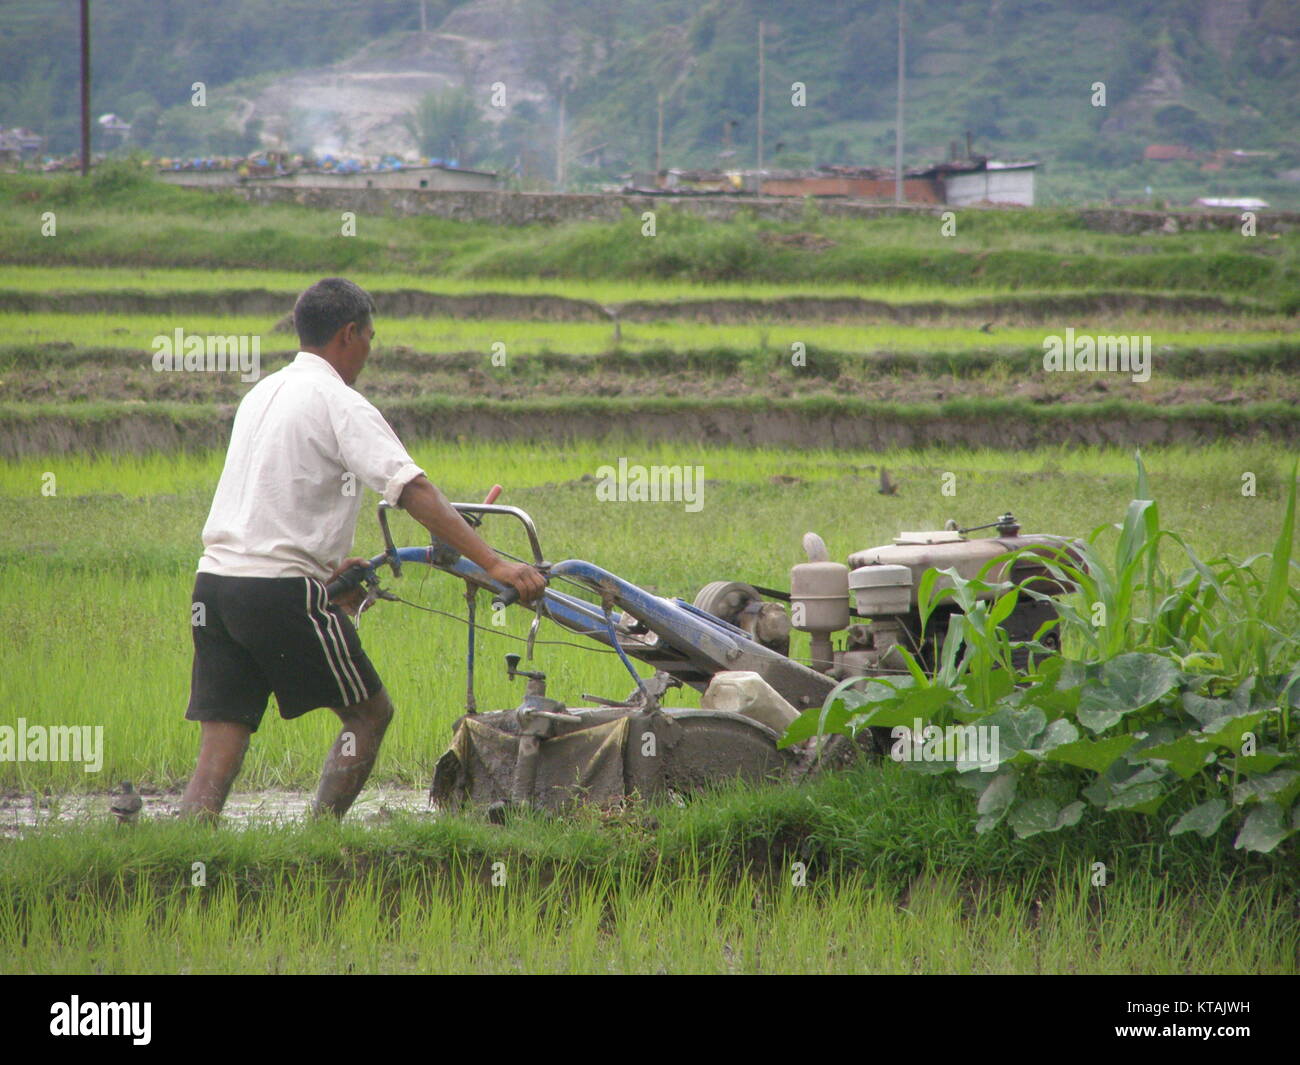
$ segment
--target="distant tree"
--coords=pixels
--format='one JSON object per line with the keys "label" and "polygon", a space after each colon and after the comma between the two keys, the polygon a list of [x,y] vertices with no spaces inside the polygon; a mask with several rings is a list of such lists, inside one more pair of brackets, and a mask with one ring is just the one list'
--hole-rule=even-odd
{"label": "distant tree", "polygon": [[58,79],[54,61],[51,60],[29,75],[25,81],[13,81],[0,84],[0,124],[31,127],[41,132],[48,132],[48,127],[56,112],[56,104],[61,94],[62,87]]}
{"label": "distant tree", "polygon": [[521,100],[513,106],[496,128],[497,147],[491,156],[501,168],[508,170],[518,165],[521,172],[526,169],[539,173],[552,173],[554,167],[552,130],[549,123],[543,123],[543,117],[536,104],[528,100]]}
{"label": "distant tree", "polygon": [[197,110],[187,105],[170,108],[162,113],[156,124],[156,131],[150,147],[161,155],[187,155],[200,154],[206,150],[207,124]]}
{"label": "distant tree", "polygon": [[239,156],[247,154],[248,147],[245,135],[236,129],[226,127],[212,131],[206,138],[206,149],[213,154],[224,156]]}
{"label": "distant tree", "polygon": [[487,153],[490,130],[486,121],[481,118],[471,92],[464,88],[452,88],[439,93],[429,92],[421,98],[413,111],[404,116],[403,123],[414,139],[421,154],[430,158],[456,159],[463,165],[473,165]]}
{"label": "distant tree", "polygon": [[1032,118],[1021,118],[1016,123],[1014,127],[1015,135],[1020,138],[1026,140],[1032,139],[1038,135],[1038,125]]}
{"label": "distant tree", "polygon": [[129,120],[132,126],[130,137],[130,144],[139,147],[146,147],[155,139],[161,114],[160,108],[155,103],[150,103],[141,106],[130,114]]}
{"label": "distant tree", "polygon": [[1165,107],[1156,112],[1153,117],[1162,135],[1180,143],[1195,147],[1214,147],[1215,137],[1212,127],[1207,123],[1193,110],[1180,104],[1174,104]]}
{"label": "distant tree", "polygon": [[[154,120],[154,132],[149,144],[149,149],[160,155],[180,156],[205,155],[241,155],[259,146],[255,136],[250,136],[250,129],[240,131],[234,123],[229,110],[220,108],[195,109],[188,104],[168,109]],[[137,146],[145,145],[144,137],[136,137],[133,127],[131,143]]]}

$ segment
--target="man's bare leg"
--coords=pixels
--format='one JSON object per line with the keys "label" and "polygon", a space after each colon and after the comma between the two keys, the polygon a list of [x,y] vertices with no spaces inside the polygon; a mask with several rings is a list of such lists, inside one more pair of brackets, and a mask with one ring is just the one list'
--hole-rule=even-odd
{"label": "man's bare leg", "polygon": [[387,727],[394,713],[394,708],[385,689],[381,689],[377,694],[362,702],[349,707],[335,709],[342,722],[342,728],[325,761],[318,790],[312,811],[315,815],[332,815],[341,819],[360,792],[372,770]]}
{"label": "man's bare leg", "polygon": [[220,815],[228,796],[232,783],[239,772],[253,732],[248,726],[234,722],[204,721],[201,725],[201,745],[195,772],[188,785],[180,805],[180,816],[187,818],[202,818],[214,820]]}

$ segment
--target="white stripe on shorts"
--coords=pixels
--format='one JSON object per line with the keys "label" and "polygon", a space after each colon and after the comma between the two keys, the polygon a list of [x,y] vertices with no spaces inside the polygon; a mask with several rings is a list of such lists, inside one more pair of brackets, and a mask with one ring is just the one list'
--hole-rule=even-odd
{"label": "white stripe on shorts", "polygon": [[[320,643],[327,663],[338,686],[343,706],[358,701],[354,693],[350,693],[336,661],[330,645],[315,613],[316,588],[318,583],[309,578],[303,578],[306,585],[306,603],[307,613]],[[347,681],[348,686],[352,684],[350,676]]]}
{"label": "white stripe on shorts", "polygon": [[344,705],[349,705],[367,698],[370,694],[348,649],[340,621],[337,615],[327,609],[328,603],[328,595],[322,585],[320,596],[322,604],[321,608],[325,616],[332,637],[335,641],[344,673],[354,685],[359,694]]}

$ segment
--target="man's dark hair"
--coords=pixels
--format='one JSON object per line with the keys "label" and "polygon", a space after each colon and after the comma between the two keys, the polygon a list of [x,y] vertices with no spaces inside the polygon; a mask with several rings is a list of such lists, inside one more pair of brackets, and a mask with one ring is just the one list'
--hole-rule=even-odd
{"label": "man's dark hair", "polygon": [[370,295],[354,283],[342,278],[326,278],[311,286],[300,295],[294,307],[293,318],[300,345],[318,347],[328,343],[347,323],[356,323],[361,329],[369,322],[376,307]]}

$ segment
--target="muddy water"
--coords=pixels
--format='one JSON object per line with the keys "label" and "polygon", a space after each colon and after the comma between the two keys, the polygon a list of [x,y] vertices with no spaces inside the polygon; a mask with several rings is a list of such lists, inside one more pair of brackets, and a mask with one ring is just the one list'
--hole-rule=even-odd
{"label": "muddy water", "polygon": [[[53,823],[75,824],[114,823],[114,818],[109,809],[112,796],[106,793],[72,793],[51,796],[12,792],[0,797],[0,837],[17,837],[29,830]],[[232,795],[223,812],[223,823],[230,827],[287,823],[305,820],[314,793],[307,791],[266,790]],[[381,823],[397,813],[434,816],[424,789],[385,787],[368,789],[362,793],[347,816],[348,822]],[[181,795],[177,793],[142,794],[144,806],[140,820],[169,820],[176,816]]]}

